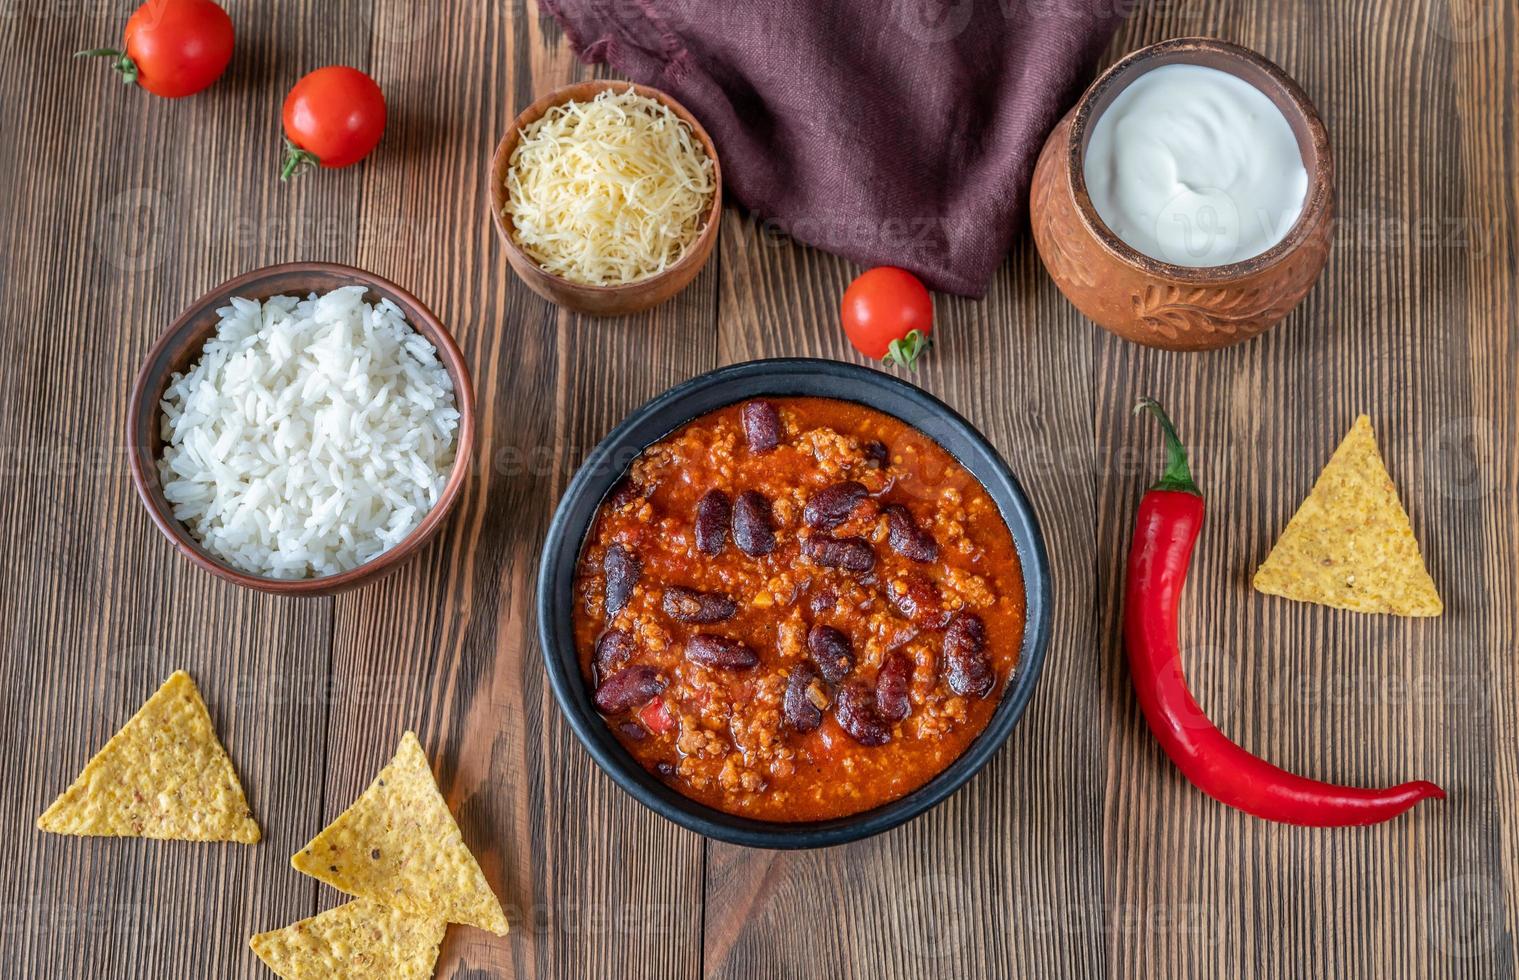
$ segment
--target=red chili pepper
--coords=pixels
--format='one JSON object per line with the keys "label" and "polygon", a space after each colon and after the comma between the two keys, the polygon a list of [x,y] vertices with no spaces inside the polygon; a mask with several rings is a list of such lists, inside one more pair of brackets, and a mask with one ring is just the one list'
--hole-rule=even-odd
{"label": "red chili pepper", "polygon": [[1185,451],[1169,418],[1157,403],[1146,398],[1135,410],[1148,409],[1158,418],[1165,435],[1167,462],[1162,478],[1149,489],[1141,501],[1128,563],[1124,615],[1125,640],[1133,683],[1147,723],[1165,752],[1193,785],[1219,801],[1264,819],[1306,826],[1363,826],[1392,819],[1425,798],[1444,798],[1444,791],[1429,781],[1415,781],[1379,790],[1334,785],[1292,774],[1253,755],[1229,739],[1209,721],[1188,690],[1182,669],[1177,634],[1179,600],[1203,517],[1205,503],[1190,473]]}

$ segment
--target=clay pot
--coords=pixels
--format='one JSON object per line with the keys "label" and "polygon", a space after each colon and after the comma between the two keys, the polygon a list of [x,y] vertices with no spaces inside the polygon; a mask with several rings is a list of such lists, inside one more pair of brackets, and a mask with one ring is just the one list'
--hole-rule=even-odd
{"label": "clay pot", "polygon": [[[1302,89],[1276,65],[1247,49],[1217,39],[1183,38],[1162,42],[1130,54],[1101,75],[1048,137],[1037,163],[1031,193],[1031,220],[1038,253],[1058,287],[1082,313],[1118,336],[1145,345],[1173,350],[1198,350],[1225,347],[1254,337],[1282,320],[1311,289],[1326,263],[1333,227],[1333,165],[1324,125]],[[1149,70],[1175,62],[1200,65],[1231,73],[1258,88],[1283,112],[1297,140],[1308,176],[1308,190],[1301,215],[1282,241],[1257,256],[1226,265],[1198,268],[1177,265],[1142,254],[1123,242],[1099,219],[1084,182],[1084,155],[1092,124],[1130,82]]]}

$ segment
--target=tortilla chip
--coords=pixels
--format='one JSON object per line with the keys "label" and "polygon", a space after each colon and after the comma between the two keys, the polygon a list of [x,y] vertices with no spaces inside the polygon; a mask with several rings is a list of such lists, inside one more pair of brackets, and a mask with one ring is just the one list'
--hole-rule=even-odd
{"label": "tortilla chip", "polygon": [[415,734],[407,731],[395,756],[353,805],[318,834],[305,848],[291,858],[293,867],[356,897],[371,899],[413,915],[472,925],[505,936],[508,926],[505,914],[446,806]]}
{"label": "tortilla chip", "polygon": [[250,938],[250,947],[271,970],[286,980],[339,980],[343,978],[389,978],[393,980],[425,980],[432,977],[446,925],[442,920],[419,918],[362,898],[280,929],[259,934]]}
{"label": "tortilla chip", "polygon": [[218,739],[204,703],[191,677],[178,670],[96,754],[69,788],[36,820],[38,829],[52,833],[89,836],[129,836],[161,839],[257,843],[261,836],[232,763]]}
{"label": "tortilla chip", "polygon": [[1444,607],[1424,564],[1408,518],[1378,450],[1369,419],[1362,414],[1342,442],[1254,578],[1254,588],[1264,593],[1365,613],[1385,613],[1424,617],[1441,615]]}

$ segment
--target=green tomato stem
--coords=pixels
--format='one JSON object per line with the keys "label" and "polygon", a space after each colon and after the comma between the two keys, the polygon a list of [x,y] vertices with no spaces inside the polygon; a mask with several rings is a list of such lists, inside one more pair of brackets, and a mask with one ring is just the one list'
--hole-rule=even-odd
{"label": "green tomato stem", "polygon": [[293,177],[319,166],[320,162],[316,155],[299,147],[287,138],[284,142],[285,152],[279,179],[283,182],[287,182]]}
{"label": "green tomato stem", "polygon": [[922,331],[913,329],[904,337],[890,342],[883,363],[903,367],[915,371],[917,358],[932,346],[932,339]]}
{"label": "green tomato stem", "polygon": [[134,61],[123,51],[112,48],[99,48],[79,51],[74,54],[75,58],[88,57],[105,57],[113,59],[112,69],[119,73],[124,84],[131,85],[136,84],[138,80],[139,70]]}

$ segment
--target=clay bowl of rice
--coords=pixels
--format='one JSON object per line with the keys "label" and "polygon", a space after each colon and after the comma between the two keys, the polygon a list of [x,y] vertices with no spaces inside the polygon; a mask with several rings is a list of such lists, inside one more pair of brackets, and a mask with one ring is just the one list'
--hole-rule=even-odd
{"label": "clay bowl of rice", "polygon": [[592,81],[565,86],[537,100],[518,115],[495,152],[490,169],[488,206],[512,268],[530,289],[563,308],[590,315],[615,316],[640,312],[666,301],[689,285],[710,257],[718,234],[722,205],[722,175],[715,145],[696,118],[673,98],[651,87],[616,81]]}
{"label": "clay bowl of rice", "polygon": [[337,264],[302,263],[268,267],[225,282],[197,300],[154,345],[135,382],[127,419],[132,480],[154,523],[184,557],[212,574],[244,587],[285,595],[331,595],[367,584],[394,570],[436,533],[457,500],[470,467],[475,432],[470,374],[453,339],[430,311],[411,294],[378,276]]}

